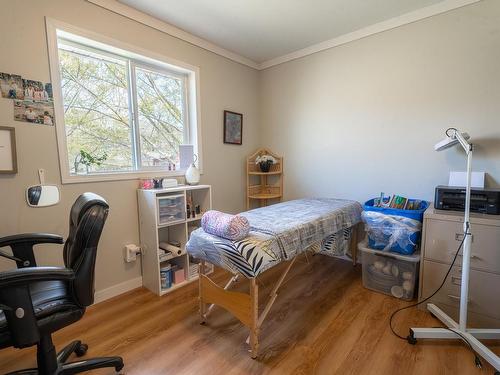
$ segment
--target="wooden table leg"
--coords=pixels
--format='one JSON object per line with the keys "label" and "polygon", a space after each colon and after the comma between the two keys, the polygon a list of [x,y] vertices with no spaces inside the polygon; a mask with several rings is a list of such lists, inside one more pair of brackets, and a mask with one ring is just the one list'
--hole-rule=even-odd
{"label": "wooden table leg", "polygon": [[357,224],[352,227],[351,236],[351,255],[353,263],[353,266],[356,266],[357,262],[357,255],[358,247],[357,249],[358,242],[358,232],[359,224]]}
{"label": "wooden table leg", "polygon": [[204,274],[205,270],[205,261],[202,260],[199,264],[198,266],[199,278],[199,308],[200,320],[200,324],[204,324],[206,321],[206,305],[203,299],[203,295],[202,290],[203,292],[202,283],[202,278]]}
{"label": "wooden table leg", "polygon": [[251,358],[253,359],[257,358],[259,345],[259,332],[260,328],[258,324],[258,286],[256,280],[256,278],[252,278],[250,284],[251,307],[252,311],[252,320],[250,328],[250,336]]}

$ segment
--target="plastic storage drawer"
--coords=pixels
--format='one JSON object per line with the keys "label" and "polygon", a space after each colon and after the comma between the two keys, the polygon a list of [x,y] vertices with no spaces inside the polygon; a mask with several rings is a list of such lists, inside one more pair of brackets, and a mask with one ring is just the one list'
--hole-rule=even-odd
{"label": "plastic storage drawer", "polygon": [[178,195],[157,196],[158,206],[158,225],[161,226],[173,224],[185,221],[186,215],[186,207],[183,193]]}
{"label": "plastic storage drawer", "polygon": [[368,248],[366,242],[359,243],[357,248],[361,251],[362,263],[362,272],[363,284],[366,288],[405,300],[412,300],[416,294],[420,257],[420,253],[417,252],[411,255],[403,255],[385,251],[381,251]]}

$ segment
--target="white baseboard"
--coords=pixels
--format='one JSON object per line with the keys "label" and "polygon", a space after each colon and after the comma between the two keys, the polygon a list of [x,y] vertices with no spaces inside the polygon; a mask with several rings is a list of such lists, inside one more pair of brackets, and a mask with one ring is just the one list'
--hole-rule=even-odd
{"label": "white baseboard", "polygon": [[108,288],[95,292],[94,303],[95,304],[106,300],[124,293],[142,286],[142,276],[134,278]]}

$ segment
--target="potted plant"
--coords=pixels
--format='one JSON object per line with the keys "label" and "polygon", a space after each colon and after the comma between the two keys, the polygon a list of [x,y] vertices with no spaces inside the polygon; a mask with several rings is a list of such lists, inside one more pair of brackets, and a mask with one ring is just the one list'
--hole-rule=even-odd
{"label": "potted plant", "polygon": [[98,156],[97,154],[88,152],[82,149],[81,149],[75,158],[74,163],[74,170],[78,175],[80,163],[85,166],[85,173],[89,174],[90,170],[93,165],[98,167],[102,165],[104,161],[106,161],[108,157],[107,153],[104,152],[102,155]]}
{"label": "potted plant", "polygon": [[258,164],[262,172],[269,172],[270,168],[273,164],[277,163],[277,160],[271,155],[265,154],[258,156],[255,160],[255,164]]}

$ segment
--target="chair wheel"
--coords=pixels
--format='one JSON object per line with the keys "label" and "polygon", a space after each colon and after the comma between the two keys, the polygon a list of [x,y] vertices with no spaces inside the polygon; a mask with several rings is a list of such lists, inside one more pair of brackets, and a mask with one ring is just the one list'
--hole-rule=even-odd
{"label": "chair wheel", "polygon": [[83,343],[82,343],[75,349],[75,353],[78,357],[82,357],[83,356],[87,353],[88,347],[88,345]]}
{"label": "chair wheel", "polygon": [[124,366],[124,364],[122,364],[118,366],[115,366],[115,371],[118,373],[120,373]]}

